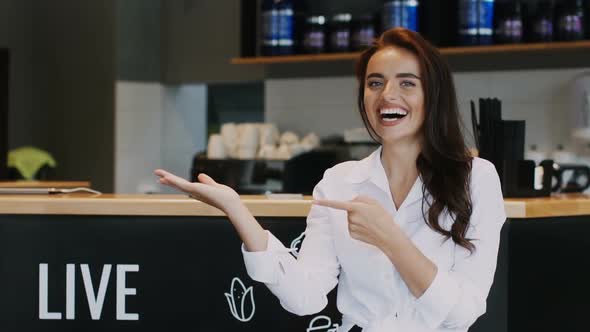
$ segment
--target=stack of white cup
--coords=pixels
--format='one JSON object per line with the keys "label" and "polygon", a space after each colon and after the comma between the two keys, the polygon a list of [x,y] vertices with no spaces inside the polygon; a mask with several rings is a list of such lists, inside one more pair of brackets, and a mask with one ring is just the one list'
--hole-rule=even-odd
{"label": "stack of white cup", "polygon": [[259,142],[260,136],[258,126],[254,124],[249,123],[238,126],[238,133],[239,138],[237,144],[237,154],[236,158],[241,159],[255,159],[258,151]]}
{"label": "stack of white cup", "polygon": [[315,133],[311,133],[300,140],[296,134],[288,131],[280,135],[279,131],[276,125],[271,123],[246,123],[242,124],[226,123],[222,125],[220,134],[214,134],[210,136],[208,145],[207,156],[210,159],[222,159],[226,158],[245,159],[289,159],[299,154],[310,150],[320,145],[320,139]]}

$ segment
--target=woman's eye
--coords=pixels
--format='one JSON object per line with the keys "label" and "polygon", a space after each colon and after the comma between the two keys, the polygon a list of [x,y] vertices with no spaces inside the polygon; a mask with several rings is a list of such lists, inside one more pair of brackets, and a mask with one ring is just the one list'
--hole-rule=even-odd
{"label": "woman's eye", "polygon": [[381,82],[375,81],[369,81],[368,84],[369,87],[379,87],[383,84]]}
{"label": "woman's eye", "polygon": [[413,82],[409,81],[402,81],[401,86],[404,87],[413,87],[416,85]]}

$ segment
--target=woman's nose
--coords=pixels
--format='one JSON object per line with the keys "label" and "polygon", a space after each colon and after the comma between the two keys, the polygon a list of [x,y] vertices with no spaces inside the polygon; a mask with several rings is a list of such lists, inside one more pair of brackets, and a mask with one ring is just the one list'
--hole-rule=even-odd
{"label": "woman's nose", "polygon": [[382,95],[383,97],[386,101],[395,100],[398,98],[399,90],[398,90],[396,85],[392,82],[388,82],[386,85]]}

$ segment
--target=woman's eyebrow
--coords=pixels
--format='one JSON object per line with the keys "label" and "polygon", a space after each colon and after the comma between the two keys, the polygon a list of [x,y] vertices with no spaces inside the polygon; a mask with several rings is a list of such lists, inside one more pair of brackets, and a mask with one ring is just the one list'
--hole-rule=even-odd
{"label": "woman's eyebrow", "polygon": [[395,76],[398,78],[414,78],[420,80],[420,78],[416,75],[412,73],[400,73]]}
{"label": "woman's eyebrow", "polygon": [[384,75],[379,73],[372,73],[368,75],[367,74],[367,79],[370,78],[374,77],[377,78],[384,79]]}
{"label": "woman's eyebrow", "polygon": [[[398,73],[397,75],[396,73],[396,78],[412,78],[420,80],[420,77],[412,73]],[[377,73],[371,73],[367,75],[367,79],[372,78],[378,78],[383,79],[385,78],[383,74]]]}

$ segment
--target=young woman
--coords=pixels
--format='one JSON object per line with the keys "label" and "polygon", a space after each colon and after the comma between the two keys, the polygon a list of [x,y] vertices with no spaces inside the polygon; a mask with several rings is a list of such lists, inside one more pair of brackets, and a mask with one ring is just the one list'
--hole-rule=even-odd
{"label": "young woman", "polygon": [[415,32],[397,27],[385,32],[375,44],[361,55],[357,70],[359,110],[368,132],[382,145],[364,160],[344,162],[328,169],[313,191],[314,201],[307,219],[306,235],[297,259],[290,255],[284,245],[260,226],[241,202],[235,191],[203,174],[198,175],[199,183],[192,183],[161,170],[155,170],[160,182],[177,188],[225,212],[243,241],[242,251],[248,273],[255,280],[265,283],[278,298],[285,309],[300,315],[316,314],[326,306],[328,293],[338,284],[338,309],[344,315],[340,331],[361,330],[365,332],[396,331],[466,331],[486,309],[486,301],[494,276],[501,228],[506,218],[498,175],[492,164],[482,159],[471,157],[462,137],[455,91],[450,70],[438,51]]}

